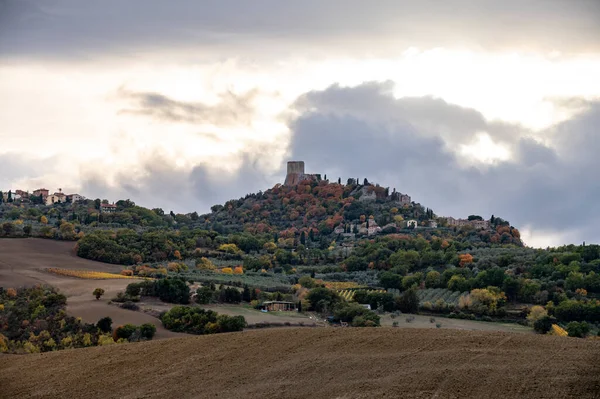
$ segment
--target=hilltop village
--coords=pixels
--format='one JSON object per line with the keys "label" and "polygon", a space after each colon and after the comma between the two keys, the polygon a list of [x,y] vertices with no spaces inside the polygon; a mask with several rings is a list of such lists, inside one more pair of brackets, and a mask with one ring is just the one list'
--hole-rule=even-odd
{"label": "hilltop village", "polygon": [[[357,222],[347,222],[341,223],[335,227],[334,234],[340,234],[346,238],[353,238],[357,235],[364,235],[371,236],[385,232],[392,233],[399,229],[409,229],[428,228],[435,229],[439,227],[463,227],[467,226],[477,230],[489,230],[495,222],[494,218],[490,220],[484,220],[481,216],[473,215],[466,219],[457,219],[453,217],[438,217],[431,210],[426,209],[421,218],[418,209],[423,208],[420,204],[414,203],[409,195],[398,192],[394,188],[390,194],[389,187],[385,188],[371,183],[365,178],[362,185],[359,184],[359,179],[349,178],[345,185],[357,187],[348,195],[363,203],[370,202],[388,203],[398,206],[393,208],[393,220],[383,225],[378,224],[376,218],[372,215]],[[284,186],[291,187],[301,184],[322,182],[329,184],[325,174],[324,180],[320,174],[306,174],[304,161],[288,161],[287,166],[287,173]],[[399,212],[398,207],[406,210],[413,208],[417,210],[414,215],[418,217],[405,219]],[[337,184],[341,184],[340,177]]]}

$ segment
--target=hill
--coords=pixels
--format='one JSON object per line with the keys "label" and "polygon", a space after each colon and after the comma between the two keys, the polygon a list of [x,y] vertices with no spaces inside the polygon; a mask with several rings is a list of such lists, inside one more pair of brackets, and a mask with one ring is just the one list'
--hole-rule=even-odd
{"label": "hill", "polygon": [[1,397],[82,397],[91,398],[153,397],[300,398],[359,398],[392,397],[427,398],[487,397],[494,398],[518,397],[545,398],[567,397],[596,398],[600,388],[599,372],[600,342],[545,336],[441,330],[328,328],[324,329],[285,329],[205,336],[55,352],[22,356],[4,356],[0,364]]}

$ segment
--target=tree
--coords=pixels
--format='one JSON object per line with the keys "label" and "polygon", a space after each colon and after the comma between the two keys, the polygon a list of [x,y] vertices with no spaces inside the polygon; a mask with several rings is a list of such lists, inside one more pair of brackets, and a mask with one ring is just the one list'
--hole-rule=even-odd
{"label": "tree", "polygon": [[145,340],[151,340],[154,336],[156,332],[156,326],[150,323],[146,323],[141,325],[139,329],[140,331],[141,338]]}
{"label": "tree", "polygon": [[201,304],[206,304],[210,303],[213,297],[213,290],[211,290],[211,288],[207,286],[199,287],[196,291],[196,295],[195,299],[196,303]]}
{"label": "tree", "polygon": [[306,245],[306,238],[305,233],[306,232],[302,231],[300,237],[300,242],[302,245]]}
{"label": "tree", "polygon": [[527,318],[531,325],[535,324],[536,321],[548,315],[548,313],[542,306],[536,305],[531,308]]}
{"label": "tree", "polygon": [[249,288],[247,284],[245,284],[244,287],[242,294],[242,301],[246,302],[250,302],[251,300],[251,293]]}
{"label": "tree", "polygon": [[590,331],[590,327],[588,323],[584,321],[580,322],[579,322],[574,321],[567,324],[566,329],[568,333],[569,336],[574,337],[584,338],[589,332]]}
{"label": "tree", "polygon": [[339,177],[338,180],[338,184],[341,184],[341,177]]}
{"label": "tree", "polygon": [[307,275],[303,275],[305,276],[300,277],[298,281],[299,284],[303,287],[310,289],[314,288],[316,286],[315,282],[313,278]]}
{"label": "tree", "polygon": [[313,288],[308,294],[306,298],[310,303],[309,310],[315,311],[321,313],[326,313],[332,311],[337,303],[338,303],[342,300],[337,293],[326,288]]}
{"label": "tree", "polygon": [[105,291],[104,289],[100,288],[96,288],[93,292],[93,294],[96,298],[97,300],[101,299],[99,298],[104,295]]}
{"label": "tree", "polygon": [[552,326],[552,325],[556,323],[556,319],[554,317],[548,316],[547,315],[540,318],[533,323],[533,327],[536,332],[541,334],[545,334],[549,332],[551,330]]}
{"label": "tree", "polygon": [[48,222],[48,220],[46,216],[43,215],[39,217],[41,218],[39,219],[40,223],[45,224],[49,223]]}
{"label": "tree", "polygon": [[467,253],[468,254],[460,254],[459,257],[460,262],[459,263],[460,267],[465,267],[465,266],[473,263],[473,256]]}
{"label": "tree", "polygon": [[379,280],[381,285],[385,288],[402,289],[402,276],[388,271],[384,271],[386,272],[381,273]]}
{"label": "tree", "polygon": [[96,325],[102,332],[107,333],[112,331],[112,319],[109,317],[104,317],[98,321]]}
{"label": "tree", "polygon": [[397,308],[403,312],[408,313],[415,313],[418,311],[419,303],[419,299],[417,293],[417,289],[416,285],[414,285],[403,293],[400,297],[396,298],[396,304]]}

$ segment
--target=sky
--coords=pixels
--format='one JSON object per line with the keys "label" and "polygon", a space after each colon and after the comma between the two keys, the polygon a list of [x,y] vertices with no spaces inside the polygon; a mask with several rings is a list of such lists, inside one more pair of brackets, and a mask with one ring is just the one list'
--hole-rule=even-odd
{"label": "sky", "polygon": [[45,188],[78,193],[91,198],[130,199],[143,206],[183,212],[208,213],[210,206],[283,183],[287,160],[305,160],[307,172],[326,174],[329,179],[365,178],[409,195],[441,216],[465,217],[471,214],[502,216],[520,229],[526,244],[538,247],[600,241],[600,178],[600,129],[600,2],[595,0],[409,1],[306,0],[301,2],[222,0],[218,1],[100,0],[0,0],[0,190]]}

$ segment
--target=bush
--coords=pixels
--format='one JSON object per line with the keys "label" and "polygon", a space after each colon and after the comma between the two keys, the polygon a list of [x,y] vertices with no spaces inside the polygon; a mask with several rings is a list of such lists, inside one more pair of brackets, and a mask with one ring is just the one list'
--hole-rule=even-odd
{"label": "bush", "polygon": [[121,308],[134,311],[138,311],[140,308],[138,305],[130,301],[126,301],[120,305]]}
{"label": "bush", "polygon": [[436,328],[441,328],[442,326],[442,324],[440,323],[436,323]]}

